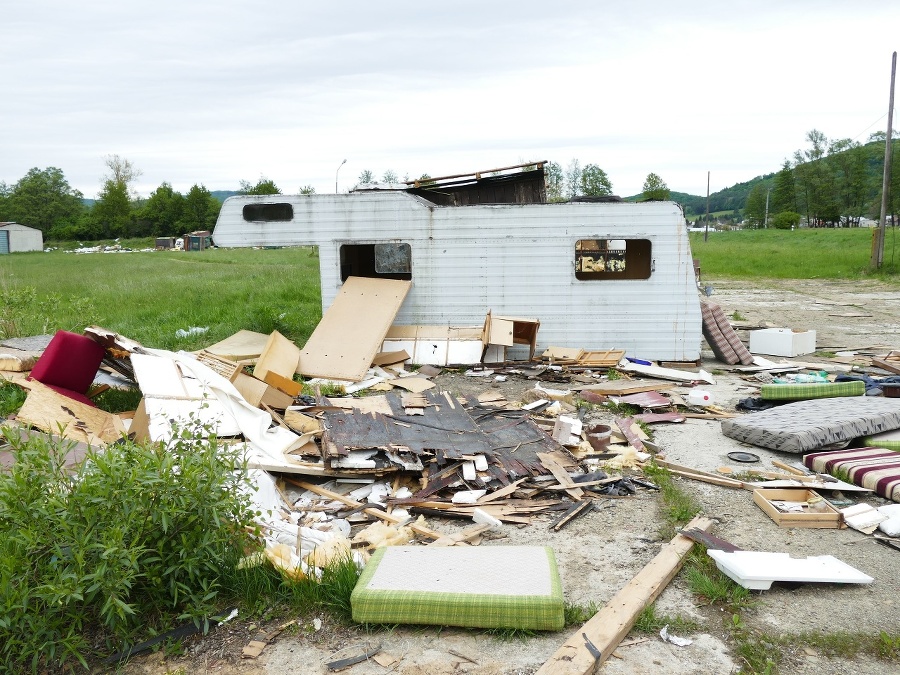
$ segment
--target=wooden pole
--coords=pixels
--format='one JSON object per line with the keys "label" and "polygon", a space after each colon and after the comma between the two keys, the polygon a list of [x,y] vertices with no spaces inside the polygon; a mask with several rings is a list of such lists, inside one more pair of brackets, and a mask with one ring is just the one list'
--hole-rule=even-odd
{"label": "wooden pole", "polygon": [[895,51],[892,56],[892,62],[888,117],[886,138],[881,207],[879,222],[873,247],[871,266],[879,269],[883,263],[884,246],[886,235],[886,218],[890,189],[891,167],[892,133],[892,120],[894,104],[894,90],[896,70],[897,52]]}
{"label": "wooden pole", "polygon": [[710,171],[708,171],[707,199],[706,206],[706,222],[704,234],[704,241],[708,241],[709,222],[710,208]]}

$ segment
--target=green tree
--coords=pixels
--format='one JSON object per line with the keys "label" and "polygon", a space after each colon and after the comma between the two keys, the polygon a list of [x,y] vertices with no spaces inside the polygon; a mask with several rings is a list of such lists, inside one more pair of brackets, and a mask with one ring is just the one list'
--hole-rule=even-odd
{"label": "green tree", "polygon": [[185,206],[185,200],[183,195],[173,189],[169,183],[163,182],[148,198],[137,212],[137,217],[139,228],[137,232],[138,236],[170,236],[182,233],[177,225],[182,220]]}
{"label": "green tree", "polygon": [[304,195],[312,195],[316,193],[316,191],[314,187],[310,185],[307,185],[300,188],[299,194]]}
{"label": "green tree", "polygon": [[565,171],[565,196],[570,199],[577,197],[581,192],[581,185],[582,169],[579,160],[572,159]]}
{"label": "green tree", "polygon": [[399,180],[398,175],[394,171],[389,169],[383,174],[382,181],[385,183],[390,184],[397,183]]}
{"label": "green tree", "polygon": [[366,169],[361,172],[358,179],[358,185],[364,185],[375,181],[374,173],[370,170]]}
{"label": "green tree", "polygon": [[116,238],[128,234],[132,210],[127,184],[123,182],[107,179],[103,185],[91,213],[95,226],[94,235],[100,238]]}
{"label": "green tree", "polygon": [[858,226],[860,217],[865,214],[868,191],[870,181],[866,164],[866,151],[860,143],[850,139],[840,139],[832,142],[829,147],[828,162],[834,176],[841,223]]}
{"label": "green tree", "polygon": [[744,215],[749,227],[753,229],[758,229],[765,226],[765,222],[767,193],[767,189],[764,183],[759,182],[754,185],[749,194],[746,203],[744,211]]}
{"label": "green tree", "polygon": [[770,209],[772,213],[778,213],[786,211],[796,211],[797,208],[795,186],[794,173],[789,161],[785,160],[780,171],[776,174],[771,199]]}
{"label": "green tree", "polygon": [[583,169],[581,175],[581,194],[588,196],[607,196],[612,195],[612,185],[605,171],[595,164],[588,164]]}
{"label": "green tree", "polygon": [[642,201],[664,201],[670,199],[670,191],[668,187],[661,177],[654,173],[649,173],[644,182],[642,190]]}
{"label": "green tree", "polygon": [[17,222],[23,225],[39,229],[46,234],[57,224],[74,224],[85,210],[82,193],[70,186],[61,170],[55,167],[48,167],[42,171],[36,167],[29,170],[26,175],[12,186],[4,184],[0,187],[0,220]]}
{"label": "green tree", "polygon": [[[194,184],[185,197],[184,202],[184,209],[182,219],[179,224],[184,231],[195,231],[210,230],[214,227],[222,204],[213,197],[209,190],[203,185]],[[262,193],[266,194],[281,194],[279,193]]]}
{"label": "green tree", "polygon": [[273,181],[265,177],[261,176],[256,185],[251,185],[249,181],[243,180],[239,181],[240,190],[240,194],[249,195],[268,195],[281,194],[279,188],[275,185]]}
{"label": "green tree", "polygon": [[548,202],[557,202],[564,201],[564,175],[561,167],[557,162],[549,161],[544,166],[547,197]]}

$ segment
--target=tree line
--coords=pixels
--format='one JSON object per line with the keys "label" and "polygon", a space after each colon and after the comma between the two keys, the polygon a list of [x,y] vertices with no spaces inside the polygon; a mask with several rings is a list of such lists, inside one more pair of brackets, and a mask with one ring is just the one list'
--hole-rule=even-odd
{"label": "tree line", "polygon": [[[158,236],[177,236],[188,232],[213,229],[222,205],[203,184],[194,184],[185,195],[175,190],[165,181],[146,198],[139,197],[132,188],[142,172],[129,160],[115,154],[103,159],[107,170],[96,200],[89,205],[80,191],[71,187],[60,168],[33,168],[12,186],[0,181],[0,222],[10,221],[40,229],[48,240],[93,240]],[[262,176],[256,184],[241,180],[241,192],[248,194],[278,194],[281,190],[270,180]],[[315,192],[309,185],[300,192]]]}
{"label": "tree line", "polygon": [[[820,131],[813,129],[806,134],[807,147],[794,152],[792,159],[786,159],[778,172],[741,184],[730,190],[731,204],[722,203],[729,191],[718,192],[718,200],[710,199],[710,211],[717,211],[741,208],[745,226],[752,228],[772,227],[791,230],[802,222],[811,227],[857,227],[863,217],[877,220],[880,214],[884,166],[885,132],[878,132],[871,135],[865,144],[849,139],[830,140]],[[893,225],[900,210],[900,162],[893,161],[889,184],[888,219]],[[892,140],[892,153],[895,157],[900,147],[900,140]]]}

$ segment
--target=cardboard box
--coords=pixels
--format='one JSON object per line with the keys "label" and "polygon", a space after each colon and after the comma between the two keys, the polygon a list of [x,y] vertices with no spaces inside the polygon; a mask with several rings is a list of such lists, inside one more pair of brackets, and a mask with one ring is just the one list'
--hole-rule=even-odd
{"label": "cardboard box", "polygon": [[785,513],[778,510],[771,502],[776,501],[805,502],[816,493],[810,490],[798,489],[768,489],[764,488],[754,490],[753,495],[754,502],[777,524],[781,527],[820,528],[840,529],[846,527],[841,513],[826,501],[827,512],[823,513],[814,512],[809,514],[805,508],[803,513]]}
{"label": "cardboard box", "polygon": [[816,348],[816,336],[815,331],[809,330],[804,331],[780,328],[766,329],[754,330],[750,332],[749,349],[750,353],[757,354],[790,357],[813,353]]}

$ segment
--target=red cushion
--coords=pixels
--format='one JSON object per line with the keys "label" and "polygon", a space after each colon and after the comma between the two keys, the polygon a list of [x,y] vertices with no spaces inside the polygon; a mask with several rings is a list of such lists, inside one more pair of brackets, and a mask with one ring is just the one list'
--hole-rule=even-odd
{"label": "red cushion", "polygon": [[52,339],[30,373],[31,377],[55,389],[60,388],[82,395],[86,394],[95,377],[105,353],[105,349],[91,338],[65,331],[58,331]]}

